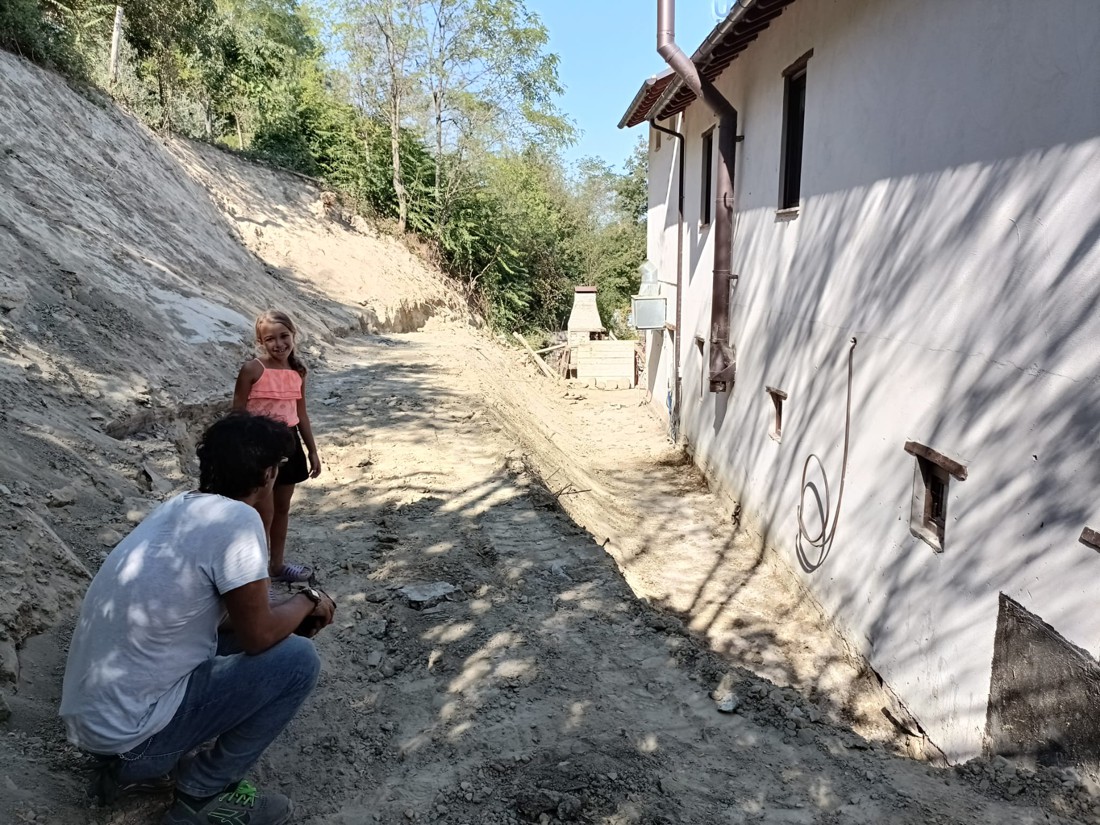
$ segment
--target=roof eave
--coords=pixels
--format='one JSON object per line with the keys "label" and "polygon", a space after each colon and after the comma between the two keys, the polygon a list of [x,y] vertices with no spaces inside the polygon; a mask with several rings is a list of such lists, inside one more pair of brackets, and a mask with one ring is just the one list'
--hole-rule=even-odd
{"label": "roof eave", "polygon": [[[674,79],[674,73],[670,68],[662,72],[647,78],[640,87],[637,93],[618,123],[618,128],[624,128],[630,125],[629,122],[639,109],[654,86],[660,83],[671,83]],[[633,125],[648,120],[648,115],[653,107],[651,102],[645,109],[644,116]]]}
{"label": "roof eave", "polygon": [[[723,21],[714,28],[692,56],[692,62],[699,66],[705,66],[707,60],[715,49],[730,31],[747,13],[751,9],[757,5],[757,0],[738,0]],[[666,88],[664,93],[649,110],[659,115],[668,105],[684,85],[683,79],[677,76]]]}
{"label": "roof eave", "polygon": [[[696,50],[691,59],[707,79],[713,82],[744,49],[759,36],[782,11],[796,0],[738,0],[723,21],[716,26]],[[694,102],[695,96],[680,77],[669,70],[645,83],[619,123],[619,128],[647,121],[667,119],[681,112]],[[645,105],[646,93],[654,81],[668,77],[659,95],[640,113],[638,108]],[[742,25],[744,30],[739,32],[733,30]]]}

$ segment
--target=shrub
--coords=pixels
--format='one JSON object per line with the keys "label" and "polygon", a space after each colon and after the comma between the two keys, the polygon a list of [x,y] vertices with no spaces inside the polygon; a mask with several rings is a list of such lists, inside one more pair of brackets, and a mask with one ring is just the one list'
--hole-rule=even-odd
{"label": "shrub", "polygon": [[86,62],[79,49],[73,27],[68,26],[59,12],[48,12],[39,0],[4,0],[0,5],[0,47],[20,55],[34,62],[78,79],[85,79],[88,75]]}

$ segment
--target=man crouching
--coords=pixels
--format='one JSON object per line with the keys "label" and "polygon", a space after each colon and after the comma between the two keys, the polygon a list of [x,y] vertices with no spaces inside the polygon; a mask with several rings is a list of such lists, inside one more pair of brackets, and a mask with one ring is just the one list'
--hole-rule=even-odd
{"label": "man crouching", "polygon": [[[123,788],[161,781],[174,770],[177,798],[162,820],[164,824],[248,822],[252,825],[280,825],[291,819],[291,801],[279,793],[261,793],[243,777],[294,716],[318,679],[320,663],[312,642],[295,631],[311,635],[332,622],[335,605],[326,595],[308,588],[278,605],[270,603],[266,541],[262,520],[252,504],[269,493],[290,445],[290,432],[284,424],[259,416],[233,412],[207,429],[199,446],[200,488],[164,502],[110,553],[86,593],[68,657],[60,712],[74,745],[102,757],[113,782]],[[193,749],[212,740],[214,746],[184,760]],[[227,612],[232,635],[218,634]]]}

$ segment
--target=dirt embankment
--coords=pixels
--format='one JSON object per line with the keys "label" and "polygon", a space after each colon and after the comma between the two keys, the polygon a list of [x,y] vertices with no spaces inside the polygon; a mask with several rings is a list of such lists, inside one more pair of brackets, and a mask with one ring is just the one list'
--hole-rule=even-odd
{"label": "dirt embankment", "polygon": [[109,105],[90,101],[47,74],[0,53],[0,284],[0,517],[7,523],[0,558],[9,593],[0,603],[0,822],[125,825],[155,821],[168,799],[130,800],[109,810],[90,809],[82,793],[88,759],[64,743],[56,714],[67,634],[80,593],[103,556],[155,503],[188,486],[200,424],[226,404],[235,370],[250,351],[250,317],[273,304],[298,316],[311,365],[310,401],[327,473],[301,490],[291,524],[290,555],[311,561],[341,604],[338,624],[318,639],[325,673],[306,710],[257,766],[257,779],[298,799],[301,823],[615,823],[970,823],[1099,821],[1088,777],[1019,770],[1003,760],[952,770],[902,757],[923,744],[879,712],[891,704],[786,575],[782,564],[737,531],[719,502],[667,444],[635,392],[600,394],[549,384],[468,324],[460,297],[403,246],[360,223],[332,214],[311,184],[197,145],[161,140]]}
{"label": "dirt embankment", "polygon": [[[250,321],[260,309],[277,305],[300,319],[306,355],[323,360],[325,345],[350,332],[418,329],[432,317],[462,314],[462,301],[400,244],[362,225],[356,229],[322,207],[316,187],[205,147],[160,139],[111,104],[77,94],[57,77],[0,52],[0,194],[0,392],[6,400],[0,413],[0,517],[12,526],[0,564],[11,587],[0,608],[0,682],[16,679],[16,647],[69,609],[99,557],[144,509],[140,500],[173,487],[165,476],[165,449],[188,457],[193,449],[185,422],[225,403],[237,366],[251,353]],[[168,444],[121,438],[139,433],[158,422],[175,436]]]}

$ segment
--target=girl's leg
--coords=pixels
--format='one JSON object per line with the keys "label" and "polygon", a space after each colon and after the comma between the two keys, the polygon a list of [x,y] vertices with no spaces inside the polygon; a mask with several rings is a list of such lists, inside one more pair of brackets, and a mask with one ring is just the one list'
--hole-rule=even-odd
{"label": "girl's leg", "polygon": [[270,523],[269,542],[270,559],[269,564],[269,571],[272,576],[277,576],[283,571],[286,539],[288,529],[289,511],[295,488],[293,484],[275,485],[273,495],[273,515]]}
{"label": "girl's leg", "polygon": [[[266,536],[270,556],[272,545],[272,530],[274,511],[274,498],[272,492],[265,495],[256,503],[255,508],[261,516]],[[285,539],[285,529],[284,531],[284,541]]]}

